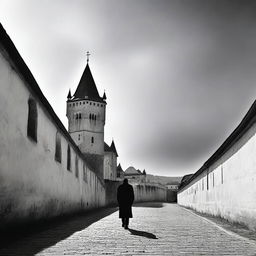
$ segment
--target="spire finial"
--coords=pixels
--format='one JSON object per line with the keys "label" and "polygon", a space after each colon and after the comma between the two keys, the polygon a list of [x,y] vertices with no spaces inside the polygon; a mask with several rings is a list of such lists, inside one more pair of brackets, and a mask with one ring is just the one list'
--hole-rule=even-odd
{"label": "spire finial", "polygon": [[87,56],[87,64],[89,61],[89,56],[91,55],[88,50],[86,54]]}

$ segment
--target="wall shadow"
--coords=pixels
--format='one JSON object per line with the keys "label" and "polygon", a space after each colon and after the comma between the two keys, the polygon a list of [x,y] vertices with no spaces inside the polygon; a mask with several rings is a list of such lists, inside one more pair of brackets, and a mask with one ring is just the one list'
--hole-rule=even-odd
{"label": "wall shadow", "polygon": [[128,229],[132,235],[145,237],[151,239],[159,239],[153,234],[148,232],[142,231],[131,229],[130,228]]}
{"label": "wall shadow", "polygon": [[32,226],[14,229],[5,234],[5,238],[1,238],[0,251],[0,255],[24,255],[31,256],[36,254],[47,248],[48,248],[65,239],[73,234],[86,228],[92,224],[111,214],[115,212],[119,208],[107,208],[103,209],[99,209],[85,213],[74,216],[65,217],[58,220],[57,219],[41,223],[37,223]]}
{"label": "wall shadow", "polygon": [[164,203],[160,202],[140,202],[142,203],[137,203],[133,204],[133,207],[139,207],[148,208],[146,207],[151,208],[162,208],[164,207]]}

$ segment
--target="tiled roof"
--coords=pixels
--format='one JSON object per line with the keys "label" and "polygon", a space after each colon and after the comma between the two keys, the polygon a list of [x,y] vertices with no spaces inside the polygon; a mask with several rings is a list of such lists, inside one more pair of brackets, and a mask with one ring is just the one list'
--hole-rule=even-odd
{"label": "tiled roof", "polygon": [[86,98],[86,99],[98,101],[102,102],[103,100],[104,99],[100,97],[95,83],[89,67],[88,62],[83,73],[77,88],[73,96],[73,99],[82,99]]}
{"label": "tiled roof", "polygon": [[116,154],[117,158],[118,156],[118,154],[113,140],[110,147],[112,151],[112,152]]}

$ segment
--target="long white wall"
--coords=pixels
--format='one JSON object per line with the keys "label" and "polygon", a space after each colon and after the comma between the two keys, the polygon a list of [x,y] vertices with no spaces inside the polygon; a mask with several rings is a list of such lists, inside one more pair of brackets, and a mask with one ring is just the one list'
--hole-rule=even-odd
{"label": "long white wall", "polygon": [[[89,209],[105,205],[105,191],[104,186],[94,173],[84,162],[80,153],[66,136],[53,119],[45,107],[26,83],[22,76],[16,69],[15,65],[9,58],[6,52],[0,46],[0,156],[0,228],[10,222],[17,222],[28,219],[30,220],[59,215],[83,209]],[[35,99],[37,103],[38,119],[37,138],[37,142],[30,139],[27,135],[28,109],[28,101],[29,97]],[[60,133],[61,141],[62,161],[60,163],[55,160],[55,140],[57,131]],[[67,170],[67,148],[70,144],[71,154],[71,171]],[[75,162],[76,156],[78,159],[78,178],[75,171]]]}
{"label": "long white wall", "polygon": [[[256,229],[256,134],[256,126],[255,122],[240,139],[236,141],[228,151],[221,157],[217,160],[202,173],[178,192],[178,202],[180,205],[192,208],[200,212],[222,217],[232,222],[236,222],[244,224],[252,229]],[[207,186],[207,178],[208,180],[208,189]]]}

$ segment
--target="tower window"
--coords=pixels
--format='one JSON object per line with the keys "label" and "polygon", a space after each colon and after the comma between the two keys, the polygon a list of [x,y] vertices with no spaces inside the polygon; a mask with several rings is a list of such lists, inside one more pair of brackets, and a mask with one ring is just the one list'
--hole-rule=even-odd
{"label": "tower window", "polygon": [[28,101],[28,114],[27,131],[27,136],[29,137],[36,142],[37,142],[37,123],[38,115],[36,102],[35,100],[30,98]]}
{"label": "tower window", "polygon": [[94,143],[94,137],[91,137],[91,143]]}
{"label": "tower window", "polygon": [[80,140],[80,134],[78,134],[78,140]]}
{"label": "tower window", "polygon": [[73,106],[75,106],[75,103],[73,103]]}
{"label": "tower window", "polygon": [[92,104],[95,106],[95,103]]}
{"label": "tower window", "polygon": [[75,167],[75,176],[78,178],[79,171],[78,166],[78,158],[76,154]]}
{"label": "tower window", "polygon": [[82,103],[85,104],[85,102]]}
{"label": "tower window", "polygon": [[85,163],[83,163],[83,179],[86,183],[87,181],[87,176]]}
{"label": "tower window", "polygon": [[90,106],[92,104],[90,101]]}
{"label": "tower window", "polygon": [[82,104],[80,101],[80,106]]}
{"label": "tower window", "polygon": [[78,106],[78,103],[76,103],[76,106]]}
{"label": "tower window", "polygon": [[70,172],[71,168],[71,156],[70,147],[68,144],[67,153],[67,170],[69,170]]}
{"label": "tower window", "polygon": [[61,163],[61,137],[59,132],[56,132],[56,136],[55,151],[55,160],[60,163]]}
{"label": "tower window", "polygon": [[96,105],[99,106],[99,104]]}
{"label": "tower window", "polygon": [[81,113],[79,113],[79,119],[81,119]]}

